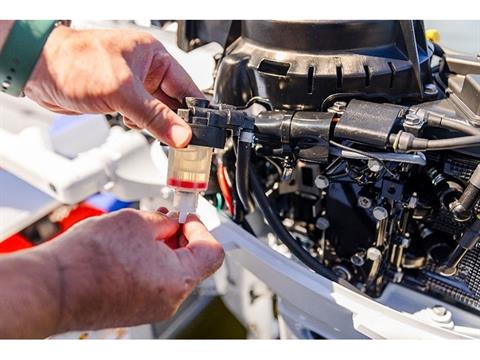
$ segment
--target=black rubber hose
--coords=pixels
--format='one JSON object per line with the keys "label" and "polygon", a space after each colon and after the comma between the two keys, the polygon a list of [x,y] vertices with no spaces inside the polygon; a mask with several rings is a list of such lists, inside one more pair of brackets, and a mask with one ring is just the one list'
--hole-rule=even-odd
{"label": "black rubber hose", "polygon": [[[428,140],[425,150],[443,150],[464,148],[471,147],[480,146],[480,135],[473,136],[469,136],[453,138],[446,139],[442,139]],[[415,148],[415,141],[413,144]],[[414,147],[412,150],[416,150]]]}
{"label": "black rubber hose", "polygon": [[459,199],[452,204],[451,210],[458,221],[465,221],[469,219],[471,215],[471,211],[474,207],[480,197],[480,165],[477,165],[476,169],[471,176],[467,185],[463,193]]}
{"label": "black rubber hose", "polygon": [[448,129],[458,131],[470,135],[480,135],[480,129],[463,122],[461,120],[449,117],[442,114],[416,107],[413,107],[409,109],[414,113],[422,117],[427,121],[427,125],[431,127],[436,127]]}
{"label": "black rubber hose", "polygon": [[407,135],[410,137],[409,142],[402,150],[407,151],[434,151],[455,149],[459,149],[471,147],[480,147],[480,135],[459,137],[442,139],[429,139],[413,137],[411,134],[403,134],[399,133],[390,135],[389,140],[390,145],[395,148],[397,141],[397,136]]}
{"label": "black rubber hose", "polygon": [[255,206],[253,200],[250,195],[249,186],[250,161],[251,153],[251,143],[242,141],[239,139],[236,149],[237,160],[236,161],[235,180],[237,193],[245,211],[247,214],[252,212],[255,210]]}
{"label": "black rubber hose", "polygon": [[433,112],[426,111],[425,116],[426,121],[429,126],[438,127],[461,132],[466,134],[475,136],[480,135],[480,129],[469,125],[459,120],[452,118]]}
{"label": "black rubber hose", "polygon": [[292,254],[298,258],[303,263],[316,273],[333,281],[340,282],[350,288],[354,287],[347,282],[339,277],[332,271],[323,265],[306,250],[303,247],[297,240],[295,240],[282,223],[277,214],[273,210],[255,173],[250,171],[250,181],[253,194],[265,218],[275,234],[283,244],[285,244]]}

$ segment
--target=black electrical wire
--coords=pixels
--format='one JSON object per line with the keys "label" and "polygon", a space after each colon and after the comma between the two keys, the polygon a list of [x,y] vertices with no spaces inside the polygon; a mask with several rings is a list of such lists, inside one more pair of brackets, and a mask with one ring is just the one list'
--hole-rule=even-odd
{"label": "black electrical wire", "polygon": [[338,276],[332,271],[319,262],[319,260],[314,257],[296,240],[293,237],[284,226],[278,216],[273,210],[255,173],[250,171],[250,181],[253,194],[265,218],[275,234],[283,244],[285,244],[292,253],[295,256],[302,262],[316,273],[333,281],[340,282],[344,285],[353,288],[353,286]]}
{"label": "black electrical wire", "polygon": [[232,182],[232,199],[234,211],[234,214],[232,218],[235,223],[242,224],[244,221],[244,210],[238,195],[236,188],[236,182],[234,179]]}
{"label": "black electrical wire", "polygon": [[250,161],[251,153],[251,143],[242,141],[239,140],[235,147],[237,159],[236,162],[235,178],[236,188],[240,201],[244,209],[247,214],[252,212],[255,210],[255,206],[253,200],[250,195],[249,186]]}
{"label": "black electrical wire", "polygon": [[280,165],[278,164],[272,159],[265,155],[258,155],[258,152],[256,155],[257,157],[261,157],[271,164],[275,169],[280,176],[282,175],[283,171]]}
{"label": "black electrical wire", "polygon": [[328,105],[333,103],[339,99],[345,99],[343,100],[355,98],[362,99],[374,99],[378,98],[381,99],[390,100],[389,96],[383,93],[374,93],[370,94],[363,92],[345,92],[341,93],[335,93],[330,95],[324,99],[320,107],[321,112],[327,111]]}

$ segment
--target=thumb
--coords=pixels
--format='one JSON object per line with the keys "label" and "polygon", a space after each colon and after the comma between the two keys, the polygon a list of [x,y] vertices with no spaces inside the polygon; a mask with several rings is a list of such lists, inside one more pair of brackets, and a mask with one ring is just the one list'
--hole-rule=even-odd
{"label": "thumb", "polygon": [[187,218],[186,222],[182,227],[183,234],[188,242],[188,243],[185,247],[175,250],[177,254],[184,263],[184,265],[190,267],[200,279],[204,279],[216,271],[222,264],[224,257],[224,251],[221,245],[207,229],[197,216],[190,214]]}
{"label": "thumb", "polygon": [[169,238],[173,236],[178,232],[179,228],[179,224],[177,220],[170,217],[164,214],[156,212],[150,212],[142,211],[141,214],[144,219],[152,227],[155,239],[160,240],[164,240]]}
{"label": "thumb", "polygon": [[156,138],[173,147],[185,147],[190,141],[192,134],[189,125],[167,106],[146,91],[142,82],[135,78],[129,87],[124,91],[125,93],[121,100],[121,104],[119,104],[120,112],[127,118],[129,122],[133,122],[139,128],[148,130]]}

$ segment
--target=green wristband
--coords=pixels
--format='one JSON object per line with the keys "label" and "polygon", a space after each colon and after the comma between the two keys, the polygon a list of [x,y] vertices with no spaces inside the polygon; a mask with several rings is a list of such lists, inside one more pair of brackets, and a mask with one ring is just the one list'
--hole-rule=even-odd
{"label": "green wristband", "polygon": [[15,22],[6,40],[0,53],[0,84],[2,92],[15,96],[21,96],[23,93],[23,89],[30,77],[41,53],[44,45],[47,39],[57,22],[57,20],[42,20],[28,21],[20,20]]}

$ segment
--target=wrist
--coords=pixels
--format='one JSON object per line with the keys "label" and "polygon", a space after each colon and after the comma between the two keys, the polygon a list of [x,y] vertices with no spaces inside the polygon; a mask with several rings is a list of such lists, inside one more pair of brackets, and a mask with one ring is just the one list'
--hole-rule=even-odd
{"label": "wrist", "polygon": [[2,316],[0,323],[0,337],[19,338],[44,338],[53,334],[59,332],[58,325],[60,321],[61,307],[61,290],[59,286],[58,269],[48,254],[38,248],[0,256],[0,282],[2,290],[2,301],[0,301],[0,312]]}
{"label": "wrist", "polygon": [[0,50],[2,49],[4,44],[15,21],[16,20],[1,20],[0,23]]}
{"label": "wrist", "polygon": [[48,73],[51,72],[53,67],[51,65],[54,61],[62,56],[61,52],[66,43],[71,35],[78,31],[73,29],[72,29],[67,26],[59,25],[53,29],[44,46],[30,77],[25,86],[25,94],[39,86],[52,74]]}
{"label": "wrist", "polygon": [[108,257],[92,238],[96,235],[83,232],[78,232],[74,234],[67,232],[44,246],[43,250],[56,266],[59,299],[58,318],[55,328],[56,333],[74,330],[81,330],[94,329],[98,327],[97,323],[102,323],[102,318],[108,305],[105,300],[108,296],[110,279],[104,276],[109,270],[107,265]]}

